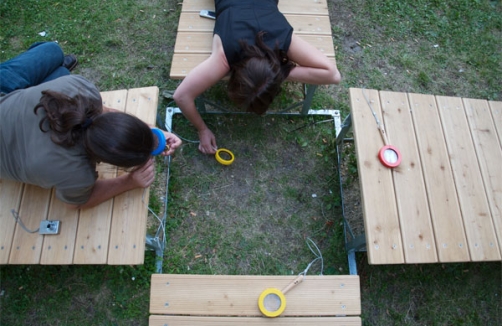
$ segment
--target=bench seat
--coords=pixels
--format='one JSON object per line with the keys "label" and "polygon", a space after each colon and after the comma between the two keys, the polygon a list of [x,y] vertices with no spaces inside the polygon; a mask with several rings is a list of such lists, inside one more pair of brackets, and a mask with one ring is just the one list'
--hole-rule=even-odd
{"label": "bench seat", "polygon": [[271,287],[281,289],[285,287],[297,277],[294,276],[204,275],[153,274],[151,279],[150,314],[149,325],[154,326],[171,326],[252,325],[300,325],[304,326],[341,325],[361,325],[360,315],[361,311],[359,277],[355,275],[345,276],[306,276],[303,281],[297,285],[286,294],[286,308],[281,316],[274,318],[263,317],[258,307],[258,299],[262,291]]}
{"label": "bench seat", "polygon": [[[464,98],[350,88],[351,115],[356,151],[362,203],[366,245],[370,264],[401,264],[482,261],[501,261],[502,235],[502,175],[500,167],[502,160],[502,102]],[[384,126],[388,142],[401,152],[402,161],[399,166],[391,169],[383,166],[378,159],[378,151],[384,146],[371,107]]]}

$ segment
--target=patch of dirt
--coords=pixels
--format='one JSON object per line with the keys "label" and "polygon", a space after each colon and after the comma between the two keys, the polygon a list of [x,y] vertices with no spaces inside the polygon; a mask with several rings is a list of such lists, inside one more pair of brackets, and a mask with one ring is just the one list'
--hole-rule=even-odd
{"label": "patch of dirt", "polygon": [[[221,165],[211,156],[201,154],[197,149],[198,145],[187,142],[178,150],[173,159],[172,172],[175,185],[168,190],[175,198],[170,205],[178,212],[173,216],[178,222],[178,226],[169,231],[168,255],[177,255],[189,271],[200,273],[253,275],[258,274],[292,274],[301,272],[316,256],[308,249],[307,238],[312,239],[331,266],[345,266],[345,261],[337,261],[330,252],[343,250],[343,245],[338,241],[337,248],[333,246],[334,233],[341,233],[341,211],[337,206],[338,188],[334,153],[329,154],[329,135],[325,132],[333,128],[333,121],[313,126],[308,117],[292,119],[285,116],[220,115],[204,118],[214,133],[220,147],[229,148],[235,155],[235,162],[228,166]],[[174,130],[187,138],[187,131],[192,138],[197,136],[190,125],[183,129],[176,128],[178,121]]]}

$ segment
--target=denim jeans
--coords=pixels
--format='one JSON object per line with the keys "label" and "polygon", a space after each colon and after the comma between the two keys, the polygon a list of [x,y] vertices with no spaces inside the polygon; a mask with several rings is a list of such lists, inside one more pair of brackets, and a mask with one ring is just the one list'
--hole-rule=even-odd
{"label": "denim jeans", "polygon": [[5,62],[0,64],[0,93],[7,94],[18,89],[22,89],[37,85],[70,74],[69,70],[62,66],[64,59],[64,53],[58,44],[54,42],[37,42],[30,46],[28,50],[13,58]]}

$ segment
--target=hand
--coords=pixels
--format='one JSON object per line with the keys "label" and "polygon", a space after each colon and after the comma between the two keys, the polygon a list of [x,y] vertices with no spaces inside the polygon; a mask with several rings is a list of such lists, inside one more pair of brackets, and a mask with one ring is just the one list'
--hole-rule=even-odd
{"label": "hand", "polygon": [[204,129],[200,131],[199,132],[200,143],[199,146],[199,151],[200,151],[205,154],[215,154],[217,149],[217,146],[214,134],[208,129]]}
{"label": "hand", "polygon": [[172,155],[175,151],[175,149],[179,147],[182,143],[182,142],[179,137],[169,132],[163,131],[165,136],[166,141],[167,149],[162,152],[161,155],[163,156],[167,156]]}
{"label": "hand", "polygon": [[143,188],[149,187],[153,182],[155,178],[154,159],[150,158],[144,165],[137,168],[130,172],[128,176],[130,181],[134,185],[135,189],[140,187]]}

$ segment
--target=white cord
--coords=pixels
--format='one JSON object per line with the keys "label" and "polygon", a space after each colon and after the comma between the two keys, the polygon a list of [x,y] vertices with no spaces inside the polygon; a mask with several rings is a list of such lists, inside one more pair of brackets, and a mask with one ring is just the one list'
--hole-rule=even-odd
{"label": "white cord", "polygon": [[[301,275],[306,276],[308,271],[313,264],[320,259],[321,263],[321,271],[319,275],[322,276],[323,274],[323,267],[324,269],[323,263],[323,259],[322,254],[320,250],[313,240],[309,238],[307,238],[307,244],[312,253],[316,256],[316,258],[310,262],[304,271],[298,274]],[[311,245],[311,244],[314,246],[317,251],[318,252],[315,252]]]}
{"label": "white cord", "polygon": [[16,221],[26,232],[31,233],[35,233],[39,231],[39,228],[33,231],[28,229],[23,223],[19,216],[18,212],[15,211],[15,209],[11,209],[11,212],[13,217]]}

